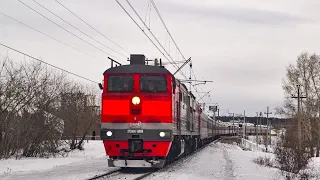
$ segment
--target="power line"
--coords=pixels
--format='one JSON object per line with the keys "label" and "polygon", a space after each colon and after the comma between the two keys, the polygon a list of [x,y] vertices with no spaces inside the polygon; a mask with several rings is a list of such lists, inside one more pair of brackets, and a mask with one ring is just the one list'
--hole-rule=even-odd
{"label": "power line", "polygon": [[154,7],[154,8],[156,11],[162,23],[167,31],[167,32],[171,38],[174,43],[176,47],[182,56],[184,60],[185,59],[186,59],[184,55],[182,53],[180,49],[177,45],[167,27],[160,13],[153,0],[151,0],[151,2]]}
{"label": "power line", "polygon": [[66,29],[50,19],[37,11],[31,7],[24,3],[20,0],[17,0],[21,3],[27,7],[32,10],[36,13],[38,14],[52,23],[64,30],[72,35],[76,37],[82,41],[101,51],[102,52],[103,52],[108,55],[114,57],[114,56],[99,48],[78,36]]}
{"label": "power line", "polygon": [[122,5],[118,0],[115,1],[118,3],[118,4],[123,10],[131,19],[140,29],[144,34],[152,43],[165,58],[169,61],[170,61],[167,57],[160,49],[152,40],[145,32],[141,27],[133,18],[128,12]]}
{"label": "power line", "polygon": [[[211,96],[209,96],[209,98],[212,104],[213,103],[215,102],[211,99]],[[196,78],[194,71],[193,74],[195,77]],[[201,77],[203,80],[205,79],[201,76]],[[200,87],[200,88],[202,91],[204,90]],[[218,105],[218,103],[213,104],[216,105]]]}
{"label": "power line", "polygon": [[54,40],[71,48],[79,52],[83,53],[96,59],[102,60],[88,53],[82,51],[70,45],[65,43],[65,42],[59,40],[53,37],[38,30],[22,22],[7,15],[1,12],[0,13],[0,14],[12,20],[29,28],[41,34]]}
{"label": "power line", "polygon": [[50,66],[60,70],[62,71],[73,75],[86,80],[94,83],[99,83],[97,82],[84,77],[71,72],[64,69],[60,68],[56,66],[41,60],[32,56],[22,52],[13,48],[8,46],[1,43],[0,44],[0,45],[12,50],[19,53],[31,58],[35,60]]}
{"label": "power line", "polygon": [[[148,30],[153,37],[161,47],[168,56],[170,57],[171,61],[176,68],[180,68],[173,62],[175,62],[171,56],[162,45],[157,38],[146,24],[142,19],[135,9],[129,1],[130,0],[126,0],[126,1],[131,8],[138,17],[143,24]],[[187,77],[184,74],[185,78]]]}
{"label": "power line", "polygon": [[[185,56],[183,54],[175,41],[170,32],[168,28],[161,15],[161,14],[158,9],[154,1],[152,0],[151,1],[151,2],[160,19],[166,30],[172,40],[176,47],[179,52],[183,58],[185,60],[186,60]],[[195,78],[196,80],[195,72],[194,74],[193,70],[191,70]],[[195,89],[197,91],[195,87],[193,86]],[[200,96],[199,93],[198,95]],[[210,99],[212,102],[211,98]]]}
{"label": "power line", "polygon": [[[191,67],[191,73],[192,75],[190,77],[193,75],[196,80],[197,78],[195,74],[193,69]],[[210,100],[210,102],[214,104],[214,105],[218,105],[218,103],[214,103],[212,99],[211,98],[210,93],[209,96],[208,96]],[[194,85],[192,85],[196,91],[197,92],[198,92]],[[200,90],[203,91],[203,90],[200,86]],[[203,76],[202,79],[204,80]],[[198,94],[200,97],[199,93]]]}
{"label": "power line", "polygon": [[82,31],[73,25],[62,18],[53,12],[51,11],[47,8],[41,4],[39,3],[35,0],[33,0],[34,2],[49,12],[55,16],[69,25],[80,32],[93,40],[107,48],[116,53],[124,57],[128,57],[114,50],[106,45],[95,39],[91,36]]}
{"label": "power line", "polygon": [[[145,27],[146,27],[153,37],[161,47],[164,51],[171,59],[171,61],[170,61],[159,48],[151,39],[146,33],[145,34],[144,28],[141,28],[128,12],[121,4],[118,0],[115,1],[119,4],[119,5],[126,13],[131,19],[141,30],[148,38],[156,47],[165,57],[169,62],[172,62],[173,66],[176,66],[174,67],[179,68],[176,64],[172,57],[171,56],[162,45],[157,38],[146,24],[142,19],[140,15],[139,15],[135,9],[128,0],[126,0],[128,4],[134,12],[138,17]],[[165,26],[168,33],[172,39],[174,39],[173,38],[170,33],[161,16],[158,10],[157,10],[160,16],[159,16],[162,20],[162,21]],[[186,58],[184,57],[176,43],[174,42],[179,52],[180,52],[184,59]],[[187,79],[186,75],[182,72],[180,72],[183,76]],[[157,9],[156,6],[155,9]],[[154,5],[155,7],[155,4]]]}
{"label": "power line", "polygon": [[57,0],[55,0],[56,2],[72,14],[76,17],[81,21],[87,25],[95,31],[111,42],[117,46],[121,49],[130,54],[130,52],[129,52],[113,41],[99,31],[88,23],[73,12],[68,8],[62,4],[62,3]]}

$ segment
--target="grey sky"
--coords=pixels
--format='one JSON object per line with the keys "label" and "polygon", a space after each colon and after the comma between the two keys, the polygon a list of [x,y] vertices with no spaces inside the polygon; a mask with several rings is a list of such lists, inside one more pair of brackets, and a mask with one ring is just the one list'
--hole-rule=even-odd
{"label": "grey sky", "polygon": [[[211,91],[211,98],[214,102],[218,102],[221,109],[228,109],[232,112],[241,113],[246,110],[248,115],[254,115],[258,111],[265,111],[266,106],[274,107],[281,104],[283,99],[283,93],[281,83],[287,65],[295,60],[296,56],[303,51],[317,52],[320,38],[319,13],[320,2],[316,0],[301,1],[295,0],[246,0],[240,1],[236,0],[222,1],[202,0],[197,1],[191,0],[154,0],[172,35],[186,58],[192,57],[194,70],[198,79],[214,80],[213,82],[203,86],[196,86],[199,91]],[[107,59],[107,55],[74,37],[15,0],[0,0],[0,11],[85,52],[94,55],[97,59],[88,56],[25,27],[5,17],[0,14],[0,42],[37,57],[63,68],[96,81],[102,81],[102,72],[109,67],[110,63]],[[149,58],[163,58],[159,52],[122,10],[114,0],[59,0],[66,6],[109,38],[131,53],[143,53]],[[40,3],[86,33],[121,53],[128,56],[128,54],[91,29],[68,12],[53,0],[36,0]],[[151,29],[175,60],[183,60],[166,36],[166,32],[152,7],[151,12]],[[88,38],[43,9],[31,0],[24,0],[24,2],[75,34],[107,52],[112,54],[118,59],[127,60],[120,56]],[[148,0],[131,1],[130,1],[144,20],[147,12]],[[120,1],[139,23],[139,21],[124,0]],[[10,57],[17,59],[24,58],[9,50]],[[0,53],[4,54],[8,51],[0,46]],[[182,71],[188,75],[188,67]],[[211,102],[206,96],[205,101]],[[226,115],[226,110],[221,111]]]}

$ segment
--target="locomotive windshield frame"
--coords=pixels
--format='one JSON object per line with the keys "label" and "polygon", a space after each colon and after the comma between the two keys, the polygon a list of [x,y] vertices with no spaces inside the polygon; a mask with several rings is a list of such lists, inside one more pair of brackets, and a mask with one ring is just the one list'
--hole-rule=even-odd
{"label": "locomotive windshield frame", "polygon": [[108,76],[108,80],[107,91],[110,92],[133,92],[134,88],[134,77],[131,75],[110,75]]}
{"label": "locomotive windshield frame", "polygon": [[167,76],[163,75],[158,75],[146,74],[142,74],[144,75],[140,75],[139,80],[140,91],[143,92],[167,92],[168,90],[168,81]]}

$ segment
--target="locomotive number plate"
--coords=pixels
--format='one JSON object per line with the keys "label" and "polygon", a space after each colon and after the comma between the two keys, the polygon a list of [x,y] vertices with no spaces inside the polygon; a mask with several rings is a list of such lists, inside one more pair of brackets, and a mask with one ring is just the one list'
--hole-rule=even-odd
{"label": "locomotive number plate", "polygon": [[143,133],[143,130],[134,130],[131,129],[127,130],[127,133],[131,134],[132,133],[141,133],[139,134]]}

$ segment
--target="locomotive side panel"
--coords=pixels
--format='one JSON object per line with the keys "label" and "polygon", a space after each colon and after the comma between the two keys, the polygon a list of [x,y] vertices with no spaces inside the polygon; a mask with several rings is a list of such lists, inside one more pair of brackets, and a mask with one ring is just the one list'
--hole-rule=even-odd
{"label": "locomotive side panel", "polygon": [[208,119],[206,118],[207,116],[202,112],[200,116],[201,120],[200,123],[201,121],[201,125],[200,136],[202,140],[208,138],[208,133],[207,129],[208,123]]}
{"label": "locomotive side panel", "polygon": [[181,94],[180,89],[180,84],[178,80],[175,80],[176,87],[175,92],[172,97],[173,117],[173,134],[176,135],[181,135],[181,98],[182,98],[180,94]]}
{"label": "locomotive side panel", "polygon": [[181,126],[181,135],[187,135],[191,134],[187,131],[187,100],[188,96],[187,94],[187,90],[182,83],[180,87],[181,94],[181,98],[180,105],[181,105],[180,110]]}

